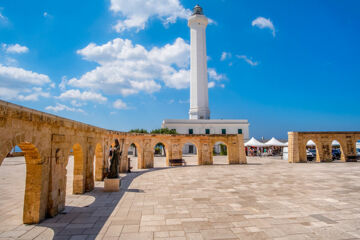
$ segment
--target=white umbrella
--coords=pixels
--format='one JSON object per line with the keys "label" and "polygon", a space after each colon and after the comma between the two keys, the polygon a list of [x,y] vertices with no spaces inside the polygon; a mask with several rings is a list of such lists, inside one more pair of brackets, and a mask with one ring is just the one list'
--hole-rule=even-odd
{"label": "white umbrella", "polygon": [[283,147],[288,145],[286,144],[282,142],[281,142],[275,138],[274,137],[272,138],[267,142],[264,144],[267,146],[278,146]]}
{"label": "white umbrella", "polygon": [[316,146],[316,144],[311,140],[309,140],[306,145],[307,146]]}
{"label": "white umbrella", "polygon": [[245,143],[245,146],[260,147],[266,147],[266,145],[264,143],[260,142],[253,137],[249,140],[249,141]]}
{"label": "white umbrella", "polygon": [[332,146],[339,146],[340,144],[337,140],[333,140],[335,141],[332,141]]}

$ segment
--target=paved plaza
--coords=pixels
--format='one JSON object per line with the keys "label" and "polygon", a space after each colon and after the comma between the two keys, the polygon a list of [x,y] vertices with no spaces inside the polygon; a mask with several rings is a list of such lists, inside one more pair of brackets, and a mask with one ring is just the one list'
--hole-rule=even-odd
{"label": "paved plaza", "polygon": [[137,171],[123,176],[121,191],[116,193],[106,193],[102,191],[103,183],[97,181],[95,191],[81,195],[71,195],[72,161],[69,161],[66,209],[64,213],[35,225],[21,225],[25,176],[25,166],[23,157],[6,159],[0,167],[0,239],[176,239],[360,239],[360,163],[324,163],[290,164],[283,160],[272,158],[248,158],[248,165],[223,165],[226,161],[225,157],[216,157],[214,166],[191,166],[197,162],[195,157],[187,156],[188,167],[164,168],[164,158],[155,158],[156,169]]}

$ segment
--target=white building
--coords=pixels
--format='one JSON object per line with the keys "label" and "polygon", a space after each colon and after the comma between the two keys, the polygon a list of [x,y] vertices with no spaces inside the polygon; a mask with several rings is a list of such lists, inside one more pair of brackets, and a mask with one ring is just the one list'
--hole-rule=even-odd
{"label": "white building", "polygon": [[[210,119],[210,115],[208,93],[208,80],[207,65],[206,42],[206,28],[209,20],[204,16],[202,8],[198,5],[196,5],[192,15],[188,20],[188,25],[190,29],[191,40],[190,49],[190,101],[189,120],[183,119],[163,119],[162,128],[174,129],[181,134],[243,134],[245,140],[249,139],[249,125],[248,120],[220,120]],[[183,153],[196,153],[196,148],[191,144],[186,144],[183,149]],[[216,151],[218,151],[220,147],[216,147]]]}

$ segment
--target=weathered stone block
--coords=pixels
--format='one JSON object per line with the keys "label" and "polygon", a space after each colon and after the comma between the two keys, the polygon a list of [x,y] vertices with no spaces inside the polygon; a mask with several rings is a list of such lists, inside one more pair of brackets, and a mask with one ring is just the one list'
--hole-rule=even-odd
{"label": "weathered stone block", "polygon": [[120,178],[113,179],[105,178],[104,181],[104,191],[107,192],[118,192],[120,188],[121,181]]}

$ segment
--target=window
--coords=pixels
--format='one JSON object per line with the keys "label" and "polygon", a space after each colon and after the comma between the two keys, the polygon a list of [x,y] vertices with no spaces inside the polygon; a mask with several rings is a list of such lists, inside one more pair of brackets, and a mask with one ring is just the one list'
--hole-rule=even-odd
{"label": "window", "polygon": [[205,129],[205,134],[210,134],[210,129]]}
{"label": "window", "polygon": [[226,134],[226,129],[222,129],[222,134]]}
{"label": "window", "polygon": [[242,129],[238,129],[238,134],[242,134]]}
{"label": "window", "polygon": [[189,134],[193,134],[193,129],[189,129]]}

